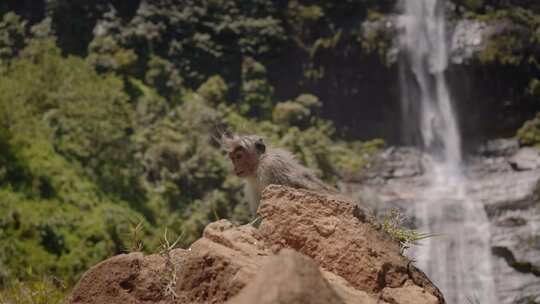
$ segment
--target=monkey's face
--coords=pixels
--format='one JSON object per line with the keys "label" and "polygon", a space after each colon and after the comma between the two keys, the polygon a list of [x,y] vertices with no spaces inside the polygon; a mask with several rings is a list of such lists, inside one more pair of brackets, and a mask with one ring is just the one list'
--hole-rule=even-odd
{"label": "monkey's face", "polygon": [[252,176],[256,174],[256,169],[258,164],[259,156],[256,152],[251,152],[247,150],[243,147],[238,147],[228,154],[233,164],[235,173],[239,177],[245,177]]}

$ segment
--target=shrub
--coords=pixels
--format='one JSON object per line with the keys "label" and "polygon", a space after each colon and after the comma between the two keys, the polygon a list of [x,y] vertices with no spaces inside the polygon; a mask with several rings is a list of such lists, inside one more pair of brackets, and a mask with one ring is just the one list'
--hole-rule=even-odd
{"label": "shrub", "polygon": [[517,137],[521,145],[531,146],[535,146],[540,148],[540,113],[537,113],[534,118],[524,123],[524,125],[519,129],[517,133]]}

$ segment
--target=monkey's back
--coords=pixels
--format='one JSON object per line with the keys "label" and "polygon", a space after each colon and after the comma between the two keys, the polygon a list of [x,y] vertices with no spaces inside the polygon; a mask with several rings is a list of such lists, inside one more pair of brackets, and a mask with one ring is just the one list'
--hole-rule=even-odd
{"label": "monkey's back", "polygon": [[322,192],[337,192],[335,189],[327,185],[317,177],[314,171],[300,164],[293,154],[285,150],[279,149],[270,149],[260,158],[257,173],[257,179],[262,191],[265,187],[271,184],[275,184],[304,189]]}

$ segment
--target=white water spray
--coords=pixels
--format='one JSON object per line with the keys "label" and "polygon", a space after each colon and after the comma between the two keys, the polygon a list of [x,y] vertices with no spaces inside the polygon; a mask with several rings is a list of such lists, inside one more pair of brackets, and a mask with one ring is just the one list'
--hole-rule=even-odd
{"label": "white water spray", "polygon": [[423,148],[430,156],[432,161],[426,165],[431,185],[414,207],[419,231],[441,235],[426,240],[414,249],[413,253],[418,264],[442,291],[449,304],[475,303],[496,304],[496,300],[489,242],[490,238],[489,222],[482,205],[468,198],[465,189],[466,181],[462,173],[462,165],[461,142],[458,125],[445,77],[448,61],[445,24],[445,6],[443,0],[401,0],[400,7],[402,14],[400,18],[401,25],[400,46],[402,54],[400,62],[400,82],[405,135],[407,139]]}

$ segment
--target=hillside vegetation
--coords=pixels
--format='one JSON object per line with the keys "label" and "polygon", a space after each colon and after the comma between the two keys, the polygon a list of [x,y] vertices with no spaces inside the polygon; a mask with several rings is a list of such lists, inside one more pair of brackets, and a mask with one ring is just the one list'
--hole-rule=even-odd
{"label": "hillside vegetation", "polygon": [[[267,66],[257,59],[271,55],[291,41],[282,22],[271,15],[278,9],[266,2],[243,8],[218,4],[214,1],[202,2],[180,11],[164,11],[167,1],[146,7],[130,27],[120,27],[121,20],[112,10],[104,15],[86,49],[76,48],[85,42],[65,34],[59,19],[47,18],[35,24],[12,12],[3,14],[0,26],[0,286],[7,298],[14,289],[25,290],[20,283],[39,281],[45,276],[54,277],[69,287],[90,266],[114,254],[133,250],[156,251],[165,232],[169,239],[180,237],[180,245],[186,246],[199,237],[202,229],[208,222],[223,218],[244,222],[251,220],[243,197],[241,181],[231,174],[231,166],[215,139],[224,128],[243,133],[259,133],[273,144],[291,149],[302,162],[313,168],[330,183],[360,170],[369,154],[381,146],[380,140],[366,143],[340,140],[332,123],[320,117],[321,100],[307,91],[285,100],[278,99],[268,79]],[[212,37],[205,33],[209,28],[220,35]]]}

